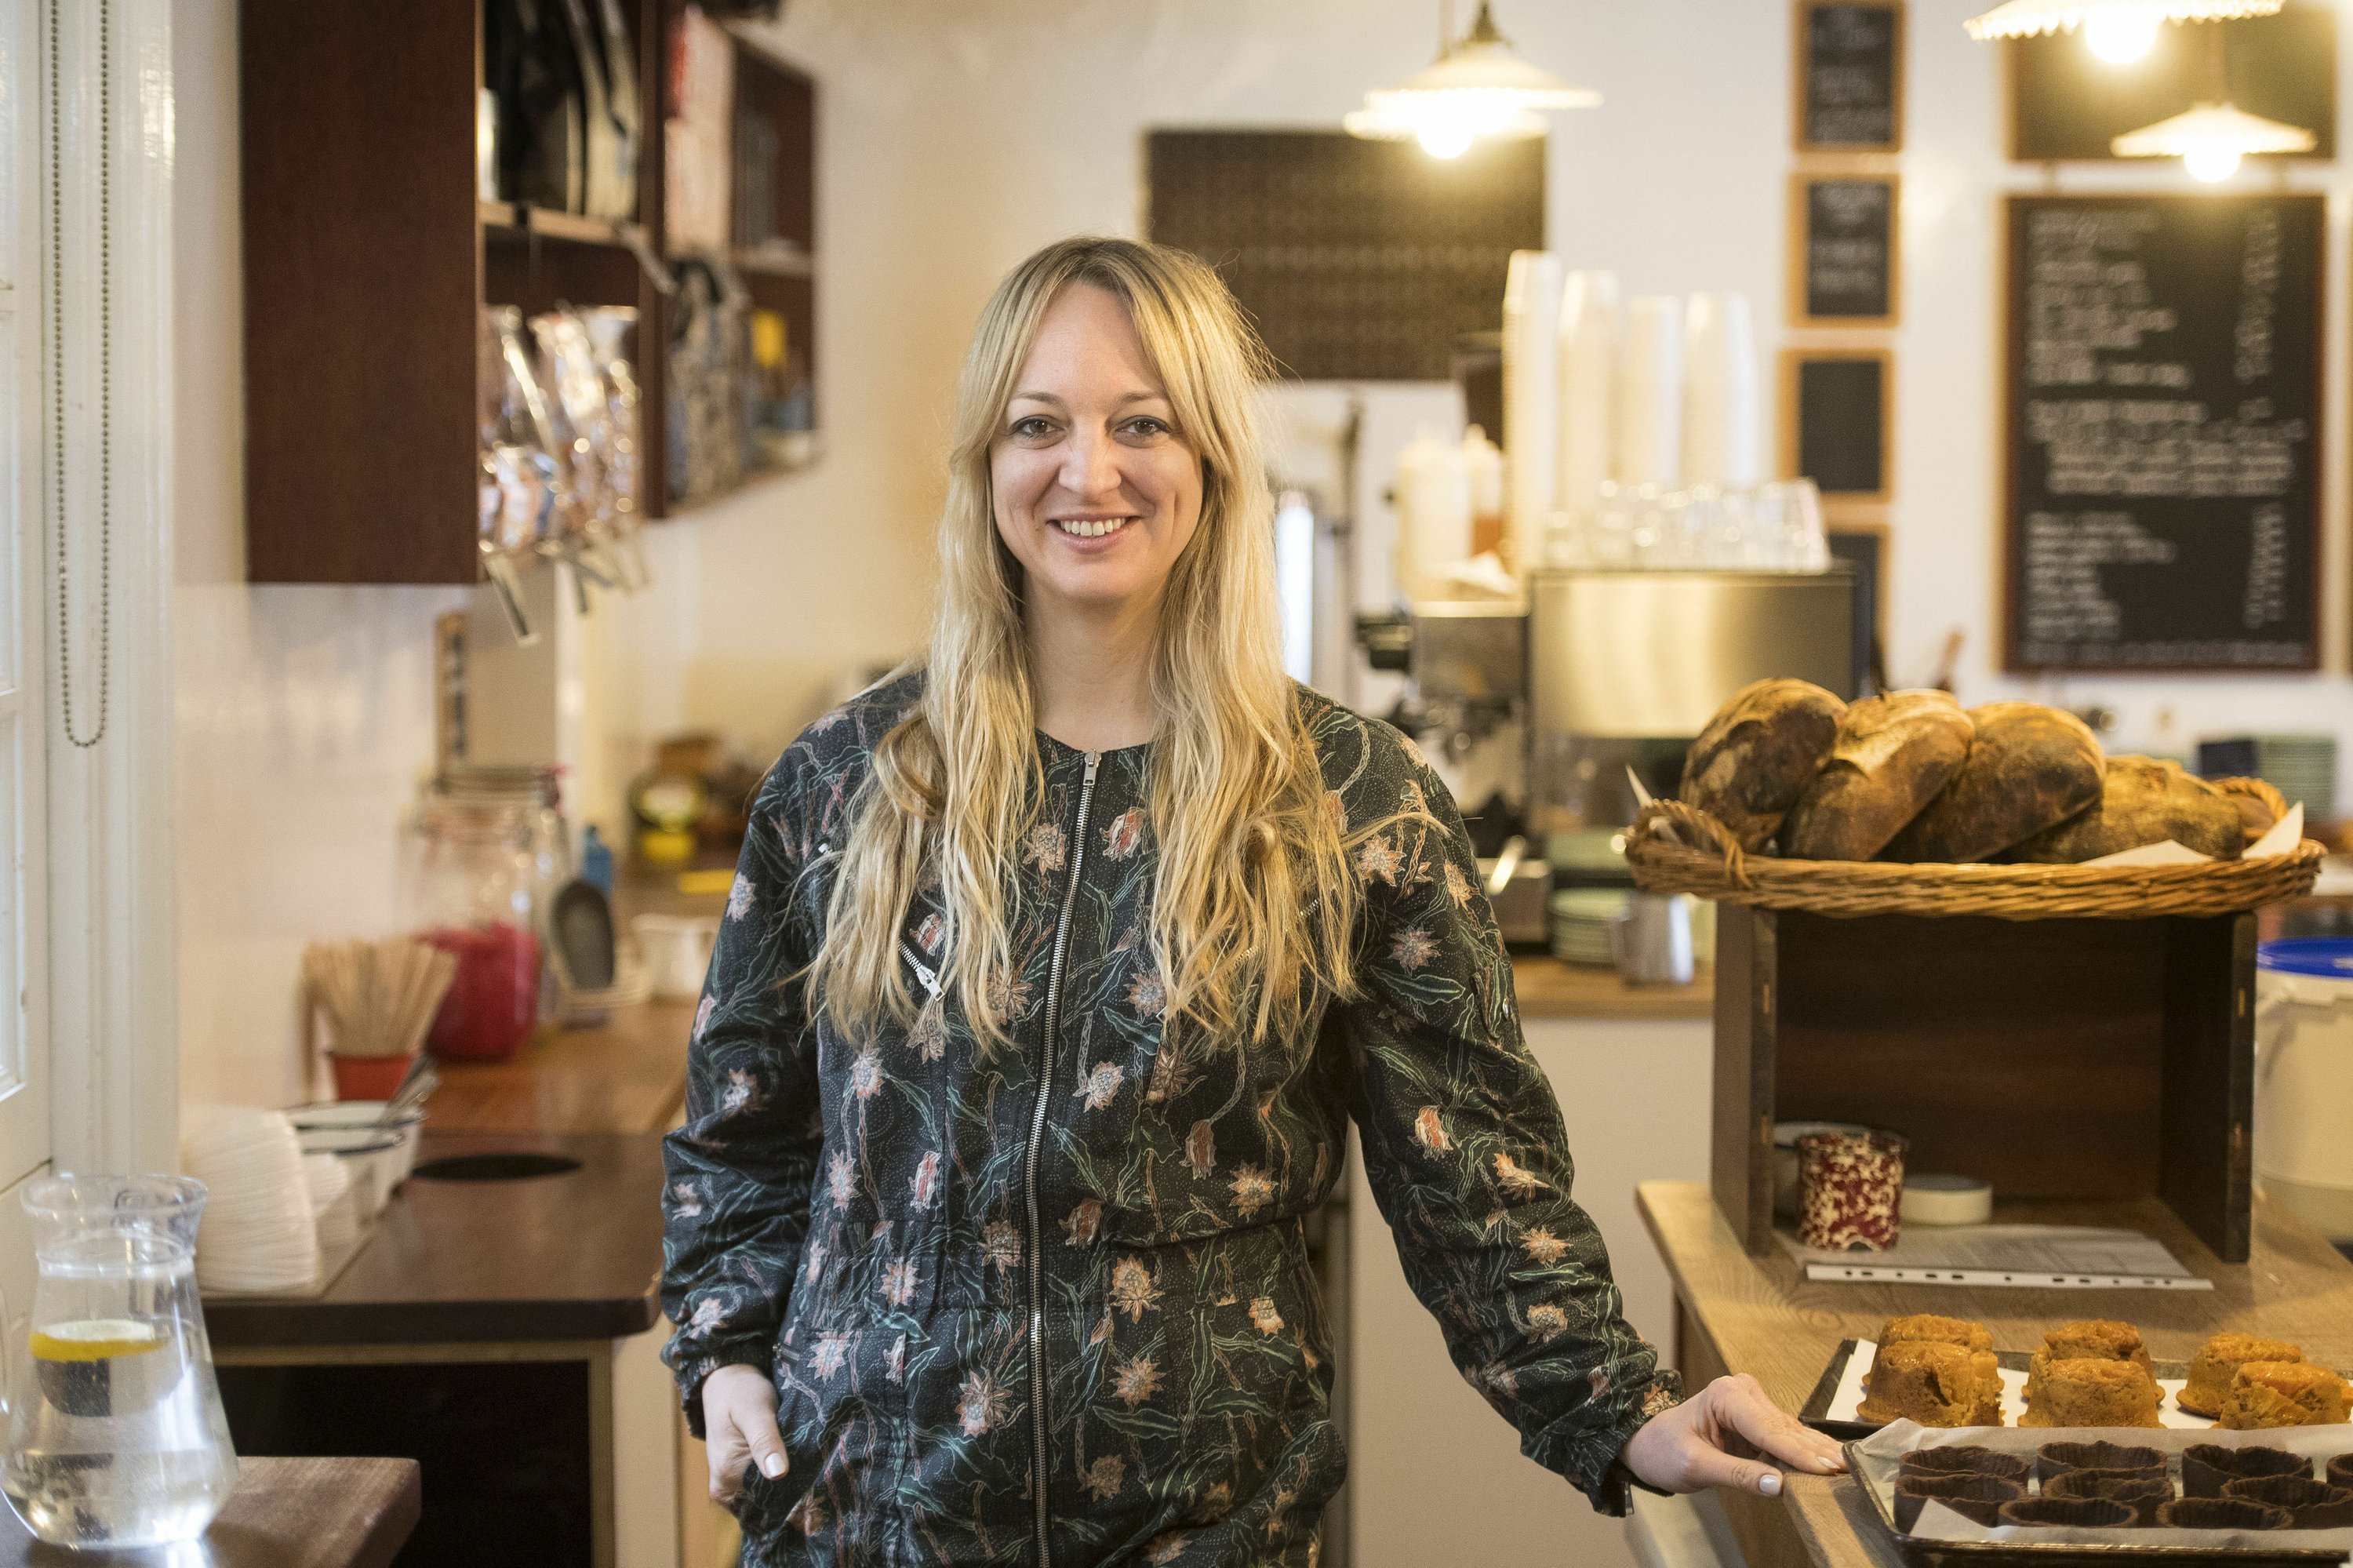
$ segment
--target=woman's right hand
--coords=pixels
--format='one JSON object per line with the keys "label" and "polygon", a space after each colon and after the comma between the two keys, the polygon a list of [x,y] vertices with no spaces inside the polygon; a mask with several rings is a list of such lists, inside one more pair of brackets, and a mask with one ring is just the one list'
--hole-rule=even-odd
{"label": "woman's right hand", "polygon": [[702,1395],[706,1434],[710,1494],[714,1500],[727,1506],[736,1502],[747,1464],[757,1463],[764,1477],[773,1481],[785,1476],[789,1467],[776,1422],[776,1393],[768,1375],[759,1367],[733,1363],[715,1369],[704,1381]]}

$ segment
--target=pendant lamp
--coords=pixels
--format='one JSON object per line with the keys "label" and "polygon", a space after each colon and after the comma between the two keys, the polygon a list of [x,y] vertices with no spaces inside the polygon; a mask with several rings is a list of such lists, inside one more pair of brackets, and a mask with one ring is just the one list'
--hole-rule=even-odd
{"label": "pendant lamp", "polygon": [[2167,23],[2228,20],[2276,14],[2285,0],[2011,0],[1964,24],[1970,37],[1980,41],[2031,37],[2084,26],[2095,32],[2153,38],[2156,26]]}
{"label": "pendant lamp", "polygon": [[1437,61],[1397,87],[1368,91],[1364,108],[1345,115],[1343,127],[1351,134],[1368,139],[1417,141],[1431,156],[1456,157],[1478,141],[1531,139],[1546,133],[1546,112],[1599,105],[1599,93],[1571,86],[1518,57],[1493,20],[1489,0],[1482,0],[1469,33],[1444,48]]}
{"label": "pendant lamp", "polygon": [[2180,157],[2190,176],[2208,184],[2226,179],[2236,171],[2243,155],[2309,153],[2316,147],[2313,132],[2249,113],[2228,102],[2200,102],[2189,111],[2113,139],[2112,149],[2118,157]]}

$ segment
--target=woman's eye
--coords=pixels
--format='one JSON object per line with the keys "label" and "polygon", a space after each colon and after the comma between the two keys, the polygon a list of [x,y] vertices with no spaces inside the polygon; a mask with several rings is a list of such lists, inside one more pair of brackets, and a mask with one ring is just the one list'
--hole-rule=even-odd
{"label": "woman's eye", "polygon": [[1052,428],[1050,421],[1040,416],[1030,416],[1016,420],[1011,427],[1010,434],[1022,439],[1039,439],[1050,434]]}
{"label": "woman's eye", "polygon": [[1155,437],[1170,433],[1172,428],[1164,421],[1153,417],[1138,417],[1128,422],[1127,428],[1131,433],[1142,437]]}

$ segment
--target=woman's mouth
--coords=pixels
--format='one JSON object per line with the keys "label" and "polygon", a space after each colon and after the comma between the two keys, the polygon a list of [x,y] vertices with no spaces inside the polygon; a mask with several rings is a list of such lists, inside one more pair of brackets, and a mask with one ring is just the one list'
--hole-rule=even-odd
{"label": "woman's mouth", "polygon": [[1059,518],[1051,520],[1051,525],[1070,536],[1085,539],[1104,537],[1123,528],[1135,520],[1132,516],[1098,518]]}

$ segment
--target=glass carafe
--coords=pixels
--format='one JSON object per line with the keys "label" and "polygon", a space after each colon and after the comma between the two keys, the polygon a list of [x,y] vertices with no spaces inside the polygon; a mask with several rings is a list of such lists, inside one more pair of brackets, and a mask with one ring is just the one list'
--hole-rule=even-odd
{"label": "glass carafe", "polygon": [[140,1546],[189,1540],[202,1533],[235,1488],[237,1466],[219,1395],[194,1275],[194,1244],[206,1189],[195,1180],[165,1176],[68,1176],[35,1181],[23,1199],[34,1230],[37,1275],[27,1343],[7,1342],[6,1445],[0,1461],[0,1487],[31,1531],[44,1542],[69,1546]]}

